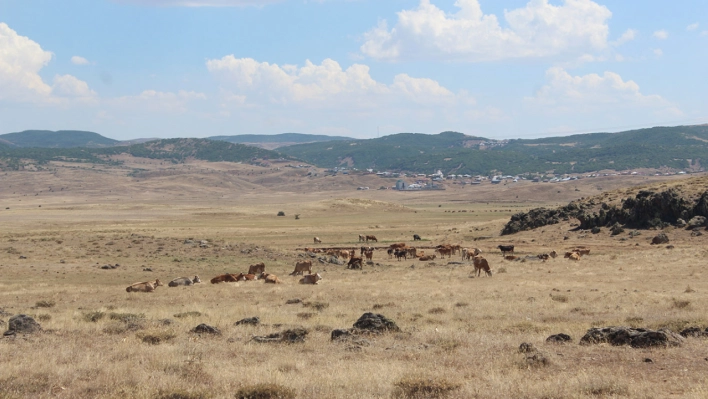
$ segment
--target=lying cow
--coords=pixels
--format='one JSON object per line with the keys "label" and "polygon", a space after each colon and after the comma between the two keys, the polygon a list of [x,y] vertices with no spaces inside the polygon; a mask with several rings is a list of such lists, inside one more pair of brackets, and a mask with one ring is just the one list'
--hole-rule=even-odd
{"label": "lying cow", "polygon": [[215,277],[210,280],[211,284],[216,284],[224,282],[234,282],[238,281],[238,275],[232,274],[224,274]]}
{"label": "lying cow", "polygon": [[274,284],[280,284],[281,282],[276,275],[273,274],[263,273],[260,276],[260,278],[265,280],[264,283],[269,284],[267,283]]}
{"label": "lying cow", "polygon": [[575,252],[582,256],[589,255],[590,253],[590,249],[584,248],[577,248],[572,251],[573,252]]}
{"label": "lying cow", "polygon": [[420,261],[430,261],[436,259],[436,255],[424,255],[419,258]]}
{"label": "lying cow", "polygon": [[576,253],[577,252],[572,252],[568,258],[571,260],[575,261],[579,261],[580,259],[580,254]]}
{"label": "lying cow", "polygon": [[263,273],[265,270],[265,264],[262,262],[257,264],[251,265],[249,267],[248,274],[258,275],[259,274]]}
{"label": "lying cow", "polygon": [[481,271],[484,271],[487,275],[491,277],[492,276],[492,272],[486,259],[480,255],[473,257],[473,260],[476,276],[480,277]]}
{"label": "lying cow", "polygon": [[126,290],[128,292],[152,292],[159,286],[163,286],[162,282],[158,278],[154,281],[148,282],[143,282],[135,283],[127,287]]}
{"label": "lying cow", "polygon": [[308,271],[308,275],[312,273],[312,262],[311,260],[308,260],[304,261],[296,262],[295,269],[290,275],[292,276],[295,275],[303,275],[303,271]]}
{"label": "lying cow", "polygon": [[168,283],[168,286],[171,287],[186,286],[190,286],[197,283],[201,283],[199,276],[195,276],[193,280],[187,277],[182,277],[174,279]]}
{"label": "lying cow", "polygon": [[319,273],[315,274],[306,275],[301,279],[299,281],[300,284],[314,284],[314,285],[318,284],[318,281],[322,279],[321,275]]}

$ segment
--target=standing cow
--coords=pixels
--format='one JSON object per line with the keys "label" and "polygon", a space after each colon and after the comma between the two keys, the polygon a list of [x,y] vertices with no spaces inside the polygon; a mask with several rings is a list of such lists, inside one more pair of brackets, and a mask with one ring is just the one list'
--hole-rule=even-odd
{"label": "standing cow", "polygon": [[512,256],[514,253],[514,245],[499,245],[498,247],[502,253],[503,256],[506,256],[507,253],[510,253]]}
{"label": "standing cow", "polygon": [[314,237],[314,239],[313,239],[315,244],[320,243],[321,243],[321,239],[318,237]]}
{"label": "standing cow", "polygon": [[486,259],[479,255],[473,258],[474,267],[476,275],[478,278],[483,270],[490,278],[492,276],[492,272]]}
{"label": "standing cow", "polygon": [[308,274],[312,274],[312,261],[310,260],[305,260],[307,261],[296,262],[295,268],[294,271],[289,275],[304,275],[303,271],[308,271]]}
{"label": "standing cow", "polygon": [[421,239],[421,238],[418,234],[414,234],[413,236],[413,240],[416,241],[420,241]]}

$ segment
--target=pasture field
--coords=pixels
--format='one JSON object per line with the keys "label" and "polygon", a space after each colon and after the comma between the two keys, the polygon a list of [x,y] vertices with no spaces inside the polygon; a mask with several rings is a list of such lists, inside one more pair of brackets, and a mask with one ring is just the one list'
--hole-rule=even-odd
{"label": "pasture field", "polygon": [[[542,194],[536,186],[524,185],[472,191],[469,187],[429,193],[392,193],[388,191],[279,191],[271,187],[233,190],[197,185],[193,176],[150,183],[127,180],[109,171],[94,178],[108,181],[99,190],[88,171],[61,170],[51,177],[72,190],[43,189],[42,177],[5,175],[0,193],[0,329],[5,330],[12,314],[30,314],[42,325],[43,333],[0,338],[0,398],[235,398],[240,390],[268,383],[284,397],[311,398],[708,398],[708,338],[687,338],[680,347],[649,349],[577,344],[590,327],[620,325],[678,330],[691,326],[708,327],[707,235],[693,236],[687,230],[665,229],[673,247],[649,245],[657,231],[642,230],[639,236],[573,231],[572,221],[500,238],[499,231],[512,213],[543,205],[553,206],[576,197],[599,194],[598,181],[559,183]],[[313,269],[325,278],[317,285],[300,285],[289,273],[304,254],[298,247],[359,247],[358,234],[376,234],[381,248],[397,242],[426,247],[447,243],[480,248],[492,267],[493,277],[474,277],[472,264],[455,256],[430,262],[389,259],[384,250],[375,251],[373,264],[356,271],[313,260]],[[396,322],[402,331],[362,337],[363,341],[330,341],[332,329],[349,328],[365,312],[380,313]],[[576,263],[566,259],[506,261],[495,247],[501,244],[515,244],[517,255],[525,256],[586,246],[592,252]],[[212,284],[207,280],[219,274],[243,272],[260,261],[283,282],[268,286],[261,281]],[[159,287],[152,293],[127,293],[124,288],[135,282],[196,275],[205,282],[191,287]],[[250,338],[301,326],[309,331],[303,344],[257,343]],[[518,349],[522,342],[533,343],[547,358],[547,364],[528,363]],[[201,322],[219,328],[221,335],[211,336],[189,332]],[[564,345],[545,343],[546,336],[566,332],[574,341]],[[233,325],[236,321],[258,315],[262,324],[254,326]],[[607,180],[600,183],[608,190],[637,184]],[[419,234],[424,241],[413,243],[412,234]],[[100,269],[105,264],[121,265],[114,269]],[[313,236],[321,238],[322,244],[313,245]]]}

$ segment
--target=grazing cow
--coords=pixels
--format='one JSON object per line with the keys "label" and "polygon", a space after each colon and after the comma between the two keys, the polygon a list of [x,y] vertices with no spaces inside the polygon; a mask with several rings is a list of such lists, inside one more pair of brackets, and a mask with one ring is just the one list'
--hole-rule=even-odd
{"label": "grazing cow", "polygon": [[314,237],[314,239],[313,239],[315,244],[320,243],[321,243],[321,239],[318,237]]}
{"label": "grazing cow", "polygon": [[399,249],[401,250],[395,250],[395,253],[394,253],[397,260],[399,261],[402,259],[400,258],[407,259],[407,250],[403,249]]}
{"label": "grazing cow", "polygon": [[389,248],[395,249],[399,249],[407,247],[405,243],[395,243],[390,245]]}
{"label": "grazing cow", "polygon": [[420,241],[421,239],[421,238],[418,234],[414,234],[413,236],[413,240],[416,241]]}
{"label": "grazing cow", "polygon": [[372,261],[373,255],[373,250],[368,250],[364,252],[365,258],[366,256],[367,261]]}
{"label": "grazing cow", "polygon": [[224,274],[215,277],[210,280],[211,284],[216,284],[224,282],[234,282],[238,281],[238,275],[232,274]]}
{"label": "grazing cow", "polygon": [[257,275],[263,273],[265,270],[265,264],[262,262],[257,264],[251,265],[249,267],[248,274],[252,274]]}
{"label": "grazing cow", "polygon": [[571,260],[578,261],[580,260],[581,255],[575,252],[572,252],[568,258]]}
{"label": "grazing cow", "polygon": [[482,271],[484,271],[487,275],[491,277],[492,276],[492,272],[486,259],[480,255],[473,257],[473,259],[476,276],[480,276]]}
{"label": "grazing cow", "polygon": [[518,259],[518,257],[513,255],[508,255],[503,258],[508,261],[513,261]]}
{"label": "grazing cow", "polygon": [[323,279],[322,278],[321,276],[319,273],[315,274],[306,275],[301,279],[299,281],[300,284],[318,284],[318,281]]}
{"label": "grazing cow", "polygon": [[498,247],[501,251],[503,256],[505,256],[507,252],[511,253],[512,256],[514,253],[514,245],[499,245]]}
{"label": "grazing cow", "polygon": [[308,271],[308,274],[312,274],[312,261],[310,260],[305,260],[307,261],[296,262],[295,269],[290,275],[292,276],[295,275],[303,275],[303,271]]}
{"label": "grazing cow", "polygon": [[590,249],[582,248],[576,248],[571,252],[575,252],[582,256],[589,255],[590,253]]}
{"label": "grazing cow", "polygon": [[440,257],[444,259],[445,255],[447,255],[450,259],[453,251],[452,248],[448,247],[441,247],[436,249],[436,251],[442,256]]}
{"label": "grazing cow", "polygon": [[174,279],[168,283],[169,288],[170,287],[185,286],[190,286],[197,283],[201,283],[199,276],[195,276],[193,280],[187,277],[182,277]]}
{"label": "grazing cow", "polygon": [[407,249],[408,256],[413,257],[417,257],[417,249],[415,247],[411,247]]}
{"label": "grazing cow", "polygon": [[354,269],[358,268],[359,269],[363,269],[362,264],[363,262],[361,257],[351,257],[347,265],[348,270],[349,269]]}
{"label": "grazing cow", "polygon": [[368,243],[370,241],[378,242],[377,238],[373,235],[366,235],[365,237],[365,241]]}
{"label": "grazing cow", "polygon": [[[350,257],[350,251],[346,250],[340,250],[339,253],[340,257],[344,259],[346,259]],[[353,256],[355,252],[356,251],[351,251],[351,255]]]}
{"label": "grazing cow", "polygon": [[436,255],[424,255],[419,258],[420,261],[430,261],[436,259]]}
{"label": "grazing cow", "polygon": [[549,255],[550,257],[555,259],[558,255],[556,251],[554,250],[549,253]]}
{"label": "grazing cow", "polygon": [[126,292],[152,292],[159,286],[163,286],[162,282],[158,279],[154,280],[156,281],[134,283],[126,288]]}
{"label": "grazing cow", "polygon": [[281,282],[276,275],[272,274],[264,273],[260,274],[260,278],[265,280],[264,283],[269,284],[267,283],[274,284],[280,284]]}
{"label": "grazing cow", "polygon": [[358,235],[359,241],[360,242],[364,242],[365,240],[365,236],[363,235]]}

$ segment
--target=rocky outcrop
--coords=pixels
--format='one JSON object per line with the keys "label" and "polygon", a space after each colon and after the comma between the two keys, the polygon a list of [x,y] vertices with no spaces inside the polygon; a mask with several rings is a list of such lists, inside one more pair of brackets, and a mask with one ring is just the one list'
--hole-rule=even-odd
{"label": "rocky outcrop", "polygon": [[297,343],[304,342],[307,335],[308,335],[309,331],[304,328],[299,327],[297,328],[290,329],[280,332],[271,334],[264,336],[254,336],[252,339],[253,341],[261,343]]}
{"label": "rocky outcrop", "polygon": [[615,346],[619,346],[628,345],[634,348],[665,347],[680,346],[684,339],[681,335],[675,333],[669,330],[653,330],[640,328],[622,327],[607,327],[603,328],[590,328],[580,340],[580,345],[587,345],[605,343]]}
{"label": "rocky outcrop", "polygon": [[30,334],[42,331],[41,325],[38,323],[30,316],[21,314],[11,317],[8,321],[8,329],[3,335]]}

